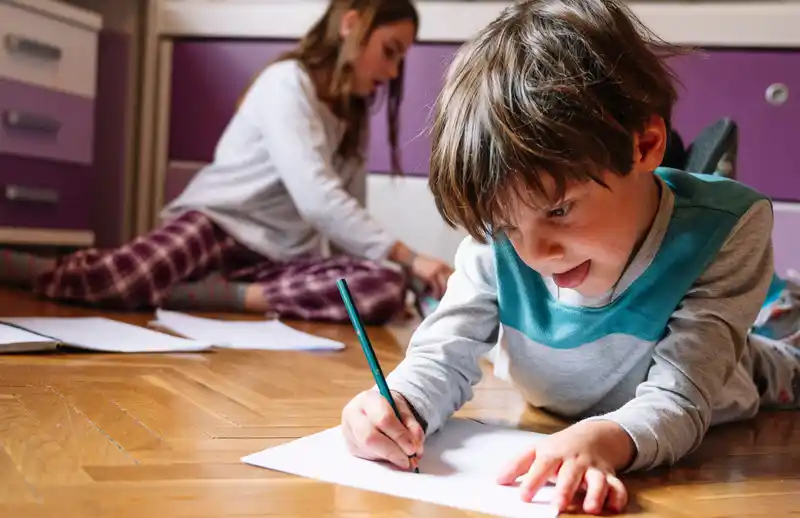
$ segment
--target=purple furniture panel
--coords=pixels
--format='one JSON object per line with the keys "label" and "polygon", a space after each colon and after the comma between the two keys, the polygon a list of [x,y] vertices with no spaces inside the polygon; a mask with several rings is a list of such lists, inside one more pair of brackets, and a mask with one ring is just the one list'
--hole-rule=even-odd
{"label": "purple furniture panel", "polygon": [[88,166],[14,156],[0,156],[0,226],[49,228],[54,229],[91,229],[91,214],[92,200],[96,195],[92,181],[92,169]]}
{"label": "purple furniture panel", "polygon": [[93,147],[94,101],[87,98],[46,89],[14,81],[0,79],[0,154],[4,153],[25,156],[89,164],[92,160]]}
{"label": "purple furniture panel", "polygon": [[[428,133],[432,119],[434,104],[442,86],[445,74],[459,46],[452,44],[433,44],[424,43],[414,45],[408,52],[405,65],[404,92],[400,115],[398,146],[400,150],[401,167],[407,175],[428,175],[431,143]],[[391,170],[391,160],[385,104],[382,102],[379,110],[372,115],[371,128],[370,155],[368,159],[368,167],[371,172],[387,172]]]}
{"label": "purple furniture panel", "polygon": [[776,269],[779,275],[785,275],[790,268],[800,273],[800,204],[787,204],[776,207],[773,231],[773,241]]}
{"label": "purple furniture panel", "polygon": [[124,178],[126,166],[126,131],[127,119],[130,42],[130,37],[124,33],[104,30],[99,34],[97,91],[96,104],[94,154],[93,169],[94,189],[99,195],[93,199],[93,228],[96,237],[95,245],[102,248],[114,247],[122,244],[122,225],[125,207],[124,198]]}
{"label": "purple furniture panel", "polygon": [[[697,54],[673,59],[672,64],[682,83],[674,121],[685,142],[689,142],[707,125],[721,117],[732,117],[740,127],[740,144],[738,162],[738,179],[777,200],[800,201],[800,169],[794,156],[791,143],[800,140],[800,51],[784,51],[711,49]],[[219,137],[235,111],[237,102],[256,74],[275,56],[293,45],[293,41],[272,41],[180,40],[174,46],[169,159],[183,161],[211,161]],[[399,143],[403,170],[410,175],[427,175],[430,152],[429,131],[433,105],[440,90],[444,75],[458,44],[420,43],[411,48],[406,62],[405,93],[401,111]],[[390,170],[390,155],[384,102],[373,112],[368,164],[371,171],[385,172]],[[782,103],[771,103],[765,98],[770,85],[785,84],[790,94]]]}
{"label": "purple furniture panel", "polygon": [[179,164],[169,163],[167,170],[164,188],[164,205],[169,203],[182,193],[184,189],[199,170],[200,164],[196,166],[192,166],[185,164]]}
{"label": "purple furniture panel", "polygon": [[175,160],[187,160],[210,161],[222,133],[235,112],[238,101],[259,72],[281,53],[293,47],[296,42],[290,41],[179,40],[174,44],[172,67],[172,92],[170,112],[170,129],[169,158]]}
{"label": "purple furniture panel", "polygon": [[[738,180],[777,200],[800,200],[800,167],[796,147],[800,140],[800,51],[744,51],[721,49],[715,49],[671,59],[671,65],[681,81],[680,96],[674,116],[675,126],[687,145],[705,126],[722,117],[730,117],[739,125],[739,145],[737,165]],[[785,84],[790,93],[783,103],[773,104],[767,100],[767,90],[774,84]]]}

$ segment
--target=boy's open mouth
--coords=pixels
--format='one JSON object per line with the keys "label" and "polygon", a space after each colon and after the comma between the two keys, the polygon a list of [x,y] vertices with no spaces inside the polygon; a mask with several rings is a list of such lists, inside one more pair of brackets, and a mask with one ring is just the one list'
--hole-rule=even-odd
{"label": "boy's open mouth", "polygon": [[556,285],[562,288],[574,289],[584,282],[590,270],[591,260],[587,260],[574,268],[565,272],[557,274],[553,274],[553,279]]}

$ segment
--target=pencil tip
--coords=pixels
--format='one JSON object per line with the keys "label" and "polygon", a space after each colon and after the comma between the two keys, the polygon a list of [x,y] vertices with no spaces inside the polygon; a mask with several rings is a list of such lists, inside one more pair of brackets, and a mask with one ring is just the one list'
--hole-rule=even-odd
{"label": "pencil tip", "polygon": [[414,470],[415,472],[416,473],[420,473],[418,466],[417,468],[416,466]]}

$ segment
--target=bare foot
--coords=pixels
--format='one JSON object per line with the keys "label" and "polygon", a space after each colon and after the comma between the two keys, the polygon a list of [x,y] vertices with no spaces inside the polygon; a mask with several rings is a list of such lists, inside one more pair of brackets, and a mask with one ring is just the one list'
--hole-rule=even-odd
{"label": "bare foot", "polygon": [[263,285],[257,284],[252,284],[247,287],[245,292],[244,307],[247,312],[260,313],[266,313],[272,310],[271,309],[266,298]]}
{"label": "bare foot", "polygon": [[57,260],[49,257],[41,257],[25,252],[6,249],[7,250],[0,250],[0,285],[11,286],[21,288],[30,288],[39,276],[56,268],[57,264]]}

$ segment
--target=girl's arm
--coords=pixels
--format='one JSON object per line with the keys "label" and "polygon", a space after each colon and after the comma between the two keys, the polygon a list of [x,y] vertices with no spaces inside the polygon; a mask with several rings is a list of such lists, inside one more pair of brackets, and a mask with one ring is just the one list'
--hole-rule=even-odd
{"label": "girl's arm", "polygon": [[240,108],[242,116],[259,129],[262,136],[261,141],[255,144],[265,148],[283,183],[302,217],[332,241],[338,248],[352,255],[374,260],[386,259],[396,243],[344,187],[342,179],[334,169],[333,160],[335,151],[326,135],[322,112],[325,108],[317,99],[313,84],[300,67],[293,62],[281,62],[269,67],[256,81],[248,92]]}

